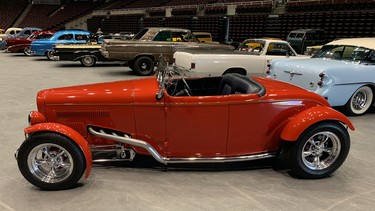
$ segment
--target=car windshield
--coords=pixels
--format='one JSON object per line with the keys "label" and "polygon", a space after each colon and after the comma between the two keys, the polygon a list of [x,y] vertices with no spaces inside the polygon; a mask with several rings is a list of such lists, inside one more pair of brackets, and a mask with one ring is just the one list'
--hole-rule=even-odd
{"label": "car windshield", "polygon": [[355,62],[370,64],[375,64],[375,54],[374,50],[362,47],[355,46],[337,45],[325,45],[311,58],[324,58],[328,59],[341,60]]}

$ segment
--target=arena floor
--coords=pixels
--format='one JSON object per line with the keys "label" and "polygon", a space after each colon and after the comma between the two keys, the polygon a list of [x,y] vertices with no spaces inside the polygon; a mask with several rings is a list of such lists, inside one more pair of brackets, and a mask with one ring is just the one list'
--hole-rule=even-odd
{"label": "arena floor", "polygon": [[123,163],[99,165],[95,164],[90,177],[79,186],[73,189],[61,191],[41,191],[25,180],[19,171],[13,154],[24,139],[23,129],[27,126],[27,113],[36,109],[35,97],[38,89],[107,81],[124,80],[137,78],[129,68],[118,63],[102,63],[93,68],[82,68],[78,62],[52,62],[43,57],[26,57],[21,54],[0,53],[1,101],[0,135],[1,150],[0,157],[0,210],[93,210],[230,210],[370,210],[375,210],[375,164],[374,160],[375,144],[375,111],[363,116],[350,118],[357,130],[350,133],[352,141],[351,150],[345,163],[335,174],[326,179],[308,180],[293,178],[283,166],[281,160],[269,160],[236,164],[216,165],[176,165],[166,169],[147,158],[140,158],[136,164]]}

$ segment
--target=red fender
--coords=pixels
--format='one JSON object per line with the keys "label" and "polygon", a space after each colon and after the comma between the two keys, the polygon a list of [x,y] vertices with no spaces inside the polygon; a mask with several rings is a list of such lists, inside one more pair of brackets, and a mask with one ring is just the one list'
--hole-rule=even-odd
{"label": "red fender", "polygon": [[86,161],[86,172],[85,177],[86,179],[89,175],[91,171],[92,167],[92,155],[89,144],[87,142],[80,134],[71,128],[61,124],[53,123],[40,123],[28,127],[23,130],[27,134],[38,132],[42,132],[47,131],[53,132],[64,135],[72,140],[79,146],[85,157]]}
{"label": "red fender", "polygon": [[329,107],[319,106],[315,106],[304,111],[300,113],[290,120],[286,126],[283,130],[281,134],[281,138],[286,141],[293,141],[297,140],[300,135],[309,127],[314,124],[323,121],[338,121],[343,123],[347,125],[350,129],[354,131],[355,129],[353,125],[348,118],[341,113]]}

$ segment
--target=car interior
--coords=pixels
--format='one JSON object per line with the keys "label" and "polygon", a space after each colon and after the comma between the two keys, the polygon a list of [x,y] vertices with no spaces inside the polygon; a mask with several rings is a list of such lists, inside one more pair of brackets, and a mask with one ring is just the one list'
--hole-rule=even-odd
{"label": "car interior", "polygon": [[[262,96],[265,94],[265,90],[263,86],[254,80],[246,76],[240,74],[234,73],[226,74],[222,76],[216,77],[197,78],[181,79],[175,79],[169,82],[167,86],[167,93],[171,96],[210,96],[218,95],[241,94],[257,94],[258,96]],[[191,93],[187,90],[191,89]],[[184,79],[186,82],[185,84]]]}

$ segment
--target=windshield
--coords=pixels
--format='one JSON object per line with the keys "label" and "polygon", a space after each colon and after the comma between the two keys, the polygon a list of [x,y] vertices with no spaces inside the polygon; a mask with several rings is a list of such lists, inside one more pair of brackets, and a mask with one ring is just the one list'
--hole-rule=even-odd
{"label": "windshield", "polygon": [[374,50],[362,47],[355,46],[335,45],[325,45],[311,58],[324,58],[338,60],[350,61],[354,62],[367,63],[374,64],[375,62],[375,54]]}

